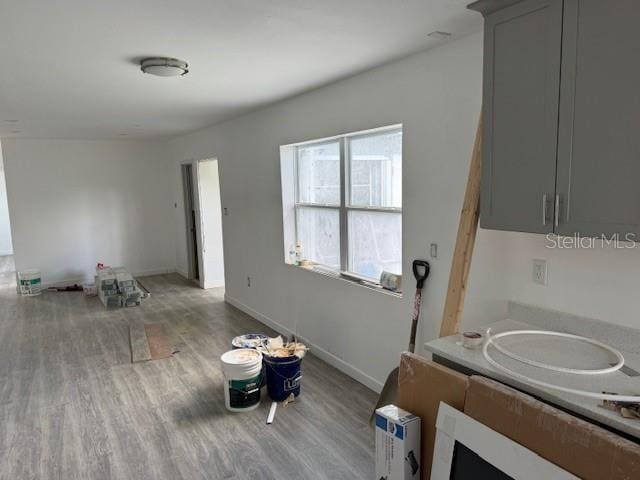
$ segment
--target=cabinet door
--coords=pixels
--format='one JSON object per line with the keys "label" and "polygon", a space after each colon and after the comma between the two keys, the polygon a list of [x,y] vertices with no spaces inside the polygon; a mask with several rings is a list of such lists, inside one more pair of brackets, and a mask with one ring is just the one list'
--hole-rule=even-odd
{"label": "cabinet door", "polygon": [[487,228],[540,233],[553,231],[553,211],[555,190],[562,17],[562,0],[526,0],[490,14],[485,19],[485,43],[483,109],[483,156],[481,202],[481,226]]}
{"label": "cabinet door", "polygon": [[559,223],[555,230],[561,235],[608,236],[619,234],[621,239],[628,234],[640,241],[640,37],[638,33],[640,22],[640,0],[566,0],[565,4],[557,182],[560,205]]}

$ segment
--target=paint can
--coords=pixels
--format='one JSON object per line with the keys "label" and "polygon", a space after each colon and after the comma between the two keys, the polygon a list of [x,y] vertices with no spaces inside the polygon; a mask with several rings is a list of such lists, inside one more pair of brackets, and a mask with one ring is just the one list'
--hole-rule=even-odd
{"label": "paint can", "polygon": [[17,272],[17,278],[18,282],[19,290],[22,296],[33,296],[40,295],[41,291],[41,275],[39,270],[35,269],[26,270]]}
{"label": "paint can", "polygon": [[302,377],[301,366],[302,359],[296,356],[282,357],[276,357],[264,356],[264,361],[266,372],[266,380],[268,393],[272,400],[277,401],[283,401],[289,397],[292,393],[297,397],[300,393],[301,381]]}
{"label": "paint can", "polygon": [[221,357],[222,368],[225,379],[224,390],[226,407],[229,411],[236,412],[244,412],[256,409],[260,403],[260,389],[262,381],[262,354],[256,350],[252,349],[235,349],[225,353]]}

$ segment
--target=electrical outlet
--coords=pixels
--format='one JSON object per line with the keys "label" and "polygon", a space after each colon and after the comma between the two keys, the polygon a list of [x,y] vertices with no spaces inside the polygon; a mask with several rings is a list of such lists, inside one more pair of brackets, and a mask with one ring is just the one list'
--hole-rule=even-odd
{"label": "electrical outlet", "polygon": [[547,285],[547,261],[543,259],[533,259],[533,282],[542,285]]}
{"label": "electrical outlet", "polygon": [[431,258],[437,258],[438,254],[438,245],[435,243],[431,243],[430,246],[430,254]]}
{"label": "electrical outlet", "polygon": [[251,278],[249,275],[247,278],[247,287],[251,287]]}

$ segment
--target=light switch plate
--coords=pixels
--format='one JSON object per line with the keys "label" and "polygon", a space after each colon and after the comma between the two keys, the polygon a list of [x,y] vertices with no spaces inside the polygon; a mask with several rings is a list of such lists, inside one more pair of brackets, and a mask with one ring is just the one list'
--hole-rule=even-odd
{"label": "light switch plate", "polygon": [[542,285],[547,285],[547,261],[543,259],[533,259],[533,282]]}

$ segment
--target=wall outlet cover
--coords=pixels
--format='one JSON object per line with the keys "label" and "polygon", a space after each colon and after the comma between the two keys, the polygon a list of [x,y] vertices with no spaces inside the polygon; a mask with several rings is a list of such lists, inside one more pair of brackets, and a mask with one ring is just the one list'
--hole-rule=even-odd
{"label": "wall outlet cover", "polygon": [[547,285],[547,261],[543,259],[533,259],[533,282],[542,285]]}

